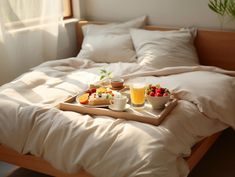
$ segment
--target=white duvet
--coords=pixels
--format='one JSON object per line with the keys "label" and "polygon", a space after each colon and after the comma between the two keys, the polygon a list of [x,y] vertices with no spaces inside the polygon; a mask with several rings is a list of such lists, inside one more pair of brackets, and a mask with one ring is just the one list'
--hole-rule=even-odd
{"label": "white duvet", "polygon": [[[53,166],[65,172],[76,173],[82,168],[94,176],[101,177],[186,177],[189,171],[186,163],[182,158],[190,155],[190,150],[193,145],[204,137],[208,136],[229,126],[235,127],[235,97],[234,93],[235,87],[235,73],[212,67],[197,66],[193,67],[175,67],[158,70],[142,67],[135,63],[98,64],[87,60],[72,59],[61,60],[45,63],[0,88],[0,143],[18,151],[22,153],[29,153],[43,158],[50,162]],[[161,125],[157,126],[131,121],[126,121],[109,117],[84,115],[72,112],[63,112],[54,108],[55,105],[70,95],[74,95],[86,89],[89,84],[97,82],[99,77],[99,70],[102,68],[112,71],[114,75],[119,75],[124,77],[127,83],[137,79],[150,83],[159,83],[163,86],[169,88],[179,100],[178,104]]]}

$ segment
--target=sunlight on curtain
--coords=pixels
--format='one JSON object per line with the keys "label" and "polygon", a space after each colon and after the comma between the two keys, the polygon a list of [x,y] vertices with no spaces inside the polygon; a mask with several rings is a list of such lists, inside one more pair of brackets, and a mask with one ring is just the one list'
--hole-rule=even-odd
{"label": "sunlight on curtain", "polygon": [[63,5],[62,0],[0,0],[0,80],[7,80],[15,78],[18,75],[30,68],[43,62],[44,61],[57,58],[58,37],[63,30]]}

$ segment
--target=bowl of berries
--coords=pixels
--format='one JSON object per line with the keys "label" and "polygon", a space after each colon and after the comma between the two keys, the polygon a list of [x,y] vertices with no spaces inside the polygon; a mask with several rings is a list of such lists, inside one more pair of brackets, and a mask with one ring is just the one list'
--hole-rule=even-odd
{"label": "bowl of berries", "polygon": [[153,109],[160,109],[164,108],[165,104],[169,101],[170,97],[170,91],[166,88],[161,87],[159,84],[153,85],[151,84],[147,87],[146,92],[147,96],[146,97],[148,101],[152,106]]}

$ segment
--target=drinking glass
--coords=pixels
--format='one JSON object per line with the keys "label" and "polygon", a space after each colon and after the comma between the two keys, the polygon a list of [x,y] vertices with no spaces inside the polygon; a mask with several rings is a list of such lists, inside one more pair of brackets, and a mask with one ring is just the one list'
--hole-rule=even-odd
{"label": "drinking glass", "polygon": [[135,84],[131,84],[130,88],[130,92],[131,104],[134,108],[143,107],[144,107],[145,101],[145,84],[143,83],[133,83]]}

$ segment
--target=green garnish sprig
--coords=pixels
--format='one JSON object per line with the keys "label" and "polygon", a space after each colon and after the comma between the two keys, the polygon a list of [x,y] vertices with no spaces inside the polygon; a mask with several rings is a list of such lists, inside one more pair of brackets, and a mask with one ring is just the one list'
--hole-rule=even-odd
{"label": "green garnish sprig", "polygon": [[100,72],[100,79],[99,77],[100,81],[107,79],[111,79],[112,77],[112,72],[110,71],[104,70],[106,69],[101,69]]}

